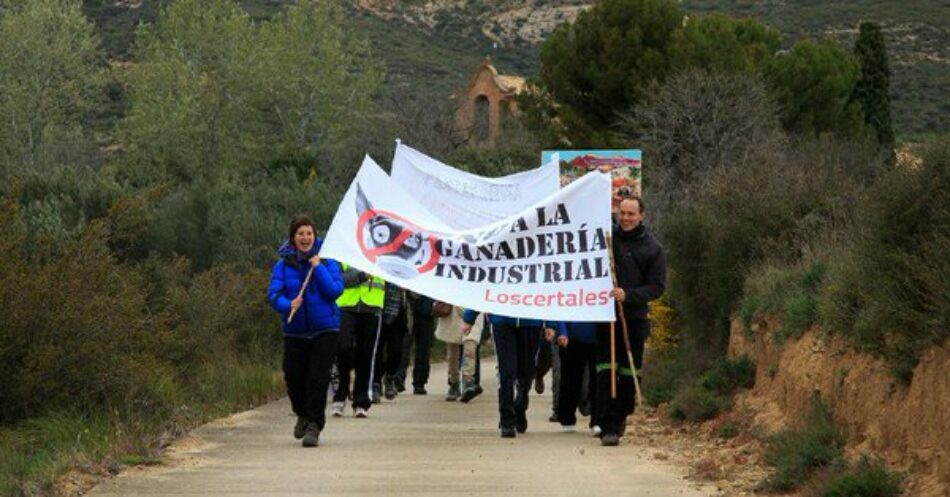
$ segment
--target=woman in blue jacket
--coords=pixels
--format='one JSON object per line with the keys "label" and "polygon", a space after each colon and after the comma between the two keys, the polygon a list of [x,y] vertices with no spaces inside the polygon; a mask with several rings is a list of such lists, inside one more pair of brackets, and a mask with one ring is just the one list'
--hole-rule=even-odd
{"label": "woman in blue jacket", "polygon": [[[339,310],[335,301],[343,293],[343,282],[339,263],[330,259],[321,259],[318,254],[322,240],[316,237],[314,224],[307,218],[302,216],[294,219],[290,224],[288,241],[277,250],[280,258],[273,268],[268,294],[269,303],[280,314],[283,325],[284,345],[283,371],[292,408],[297,417],[294,433],[295,438],[301,439],[304,447],[318,446],[320,433],[326,424],[325,411],[331,366],[335,360],[339,330]],[[312,268],[312,274],[303,292],[300,291]],[[287,322],[293,310],[293,319]]]}

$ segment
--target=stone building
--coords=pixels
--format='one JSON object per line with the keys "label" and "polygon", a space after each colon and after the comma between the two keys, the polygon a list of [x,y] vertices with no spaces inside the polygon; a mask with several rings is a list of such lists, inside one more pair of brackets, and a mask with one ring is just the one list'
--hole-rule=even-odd
{"label": "stone building", "polygon": [[490,58],[486,57],[476,70],[465,90],[455,96],[457,100],[457,109],[455,117],[456,130],[465,140],[474,145],[493,146],[502,131],[504,119],[509,116],[518,114],[517,104],[514,97],[524,89],[526,84],[525,78],[507,75],[500,75],[492,64]]}

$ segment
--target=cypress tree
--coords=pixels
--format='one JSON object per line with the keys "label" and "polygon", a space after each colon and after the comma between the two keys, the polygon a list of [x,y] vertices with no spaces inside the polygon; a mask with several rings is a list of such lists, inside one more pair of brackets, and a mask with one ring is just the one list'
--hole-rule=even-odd
{"label": "cypress tree", "polygon": [[884,39],[880,28],[877,24],[863,21],[860,25],[860,32],[854,48],[855,55],[860,65],[860,75],[853,91],[851,100],[860,104],[863,111],[865,123],[871,128],[877,141],[883,148],[894,149],[894,135],[891,120],[889,86],[890,75]]}

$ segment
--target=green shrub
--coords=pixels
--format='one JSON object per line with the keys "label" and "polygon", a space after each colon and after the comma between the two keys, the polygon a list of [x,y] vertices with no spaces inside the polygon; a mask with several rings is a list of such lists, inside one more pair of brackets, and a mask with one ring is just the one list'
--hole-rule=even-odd
{"label": "green shrub", "polygon": [[[819,140],[799,143],[787,149],[773,144],[750,152],[745,162],[709,172],[688,189],[691,198],[682,200],[664,215],[660,229],[672,270],[670,276],[671,300],[683,320],[686,337],[724,352],[728,343],[729,320],[735,310],[749,324],[759,309],[772,309],[776,312],[786,312],[784,295],[792,289],[806,289],[825,279],[822,267],[802,267],[797,274],[787,272],[784,261],[798,261],[828,226],[835,226],[861,192],[882,160],[866,147],[854,143]],[[795,318],[795,328],[800,328],[811,319],[811,303],[802,298],[787,309]],[[748,292],[750,274],[759,279],[760,290]],[[760,276],[766,260],[775,261],[773,269]],[[754,294],[744,306],[739,305],[746,293]],[[790,329],[787,334],[799,333],[800,329]]]}
{"label": "green shrub", "polygon": [[670,402],[669,414],[673,419],[694,422],[699,422],[711,419],[721,412],[731,407],[731,400],[727,397],[709,390],[698,385],[693,384],[680,389]]}
{"label": "green shrub", "polygon": [[699,384],[706,389],[721,394],[730,394],[738,388],[750,388],[754,386],[756,366],[749,356],[743,356],[735,360],[720,359],[704,374],[699,378]]}
{"label": "green shrub", "polygon": [[900,475],[890,472],[882,465],[863,459],[857,466],[830,481],[820,493],[821,497],[895,497],[901,495],[902,491],[901,487],[902,479]]}
{"label": "green shrub", "polygon": [[779,341],[798,336],[813,325],[817,319],[817,298],[820,286],[827,271],[827,265],[819,260],[810,264],[799,264],[789,265],[777,263],[767,263],[752,270],[746,281],[740,309],[739,315],[748,333],[754,320],[763,318],[767,315],[777,316],[780,320],[780,326],[775,331],[776,337]]}
{"label": "green shrub", "polygon": [[827,284],[823,288],[818,307],[821,322],[829,329],[841,332],[863,349],[881,354],[890,361],[898,377],[909,380],[921,349],[944,342],[950,327],[950,259],[946,256],[950,251],[950,137],[944,137],[923,148],[919,166],[898,164],[875,184],[864,201],[857,208],[857,219],[848,232],[850,241],[831,262]]}
{"label": "green shrub", "polygon": [[162,404],[170,399],[160,397],[159,381],[169,369],[153,355],[158,335],[154,320],[146,318],[142,278],[131,269],[118,263],[107,247],[103,222],[91,223],[83,229],[80,238],[43,241],[25,252],[26,225],[18,219],[18,208],[7,200],[0,207],[0,319],[0,344],[0,376],[8,380],[0,383],[0,421],[11,421],[64,408],[103,405],[121,405],[146,399]]}
{"label": "green shrub", "polygon": [[693,352],[689,346],[685,345],[657,354],[652,354],[646,359],[645,363],[642,387],[646,402],[654,407],[671,401],[680,387],[688,382],[687,378],[695,378],[695,371],[701,371],[702,366],[709,363],[708,359],[704,359],[697,353]]}
{"label": "green shrub", "polygon": [[829,409],[819,397],[815,397],[807,415],[798,427],[786,430],[775,435],[769,440],[765,455],[766,462],[775,468],[767,482],[767,486],[776,491],[787,491],[797,487],[803,483],[817,470],[839,463],[841,459],[844,436],[835,425]]}
{"label": "green shrub", "polygon": [[737,436],[739,432],[739,427],[734,421],[729,421],[722,425],[718,431],[718,437],[725,439],[733,438]]}

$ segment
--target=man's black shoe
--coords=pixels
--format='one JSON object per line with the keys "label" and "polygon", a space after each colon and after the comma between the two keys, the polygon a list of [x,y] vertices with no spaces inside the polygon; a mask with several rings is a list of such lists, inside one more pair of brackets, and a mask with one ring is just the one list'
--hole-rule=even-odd
{"label": "man's black shoe", "polygon": [[425,395],[428,393],[427,392],[424,386],[418,386],[414,385],[413,388],[413,394],[416,395]]}
{"label": "man's black shoe", "polygon": [[515,438],[516,436],[516,432],[514,428],[510,427],[503,427],[501,428],[500,429],[500,436],[503,438]]}
{"label": "man's black shoe", "polygon": [[467,384],[464,388],[462,392],[459,400],[464,403],[468,402],[478,395],[475,386],[471,384]]}
{"label": "man's black shoe", "polygon": [[293,432],[294,438],[298,440],[304,438],[306,428],[309,421],[304,417],[298,416]]}
{"label": "man's black shoe", "polygon": [[522,434],[526,432],[528,425],[527,420],[522,420],[524,421],[521,421],[516,424],[516,428],[517,432]]}
{"label": "man's black shoe", "polygon": [[552,413],[549,418],[548,417],[549,422],[559,422],[559,419],[557,413],[555,412],[556,413]]}
{"label": "man's black shoe", "polygon": [[319,437],[320,431],[316,423],[309,423],[306,428],[305,433],[302,440],[302,447],[314,447],[318,446],[319,442]]}
{"label": "man's black shoe", "polygon": [[404,392],[406,390],[405,383],[405,379],[403,378],[398,377],[394,379],[394,385],[397,392],[398,393]]}
{"label": "man's black shoe", "polygon": [[603,433],[601,436],[601,446],[617,446],[619,443],[619,435],[612,433]]}
{"label": "man's black shoe", "polygon": [[385,379],[385,386],[384,393],[385,397],[389,400],[393,400],[397,396],[397,392],[396,388],[392,379]]}

